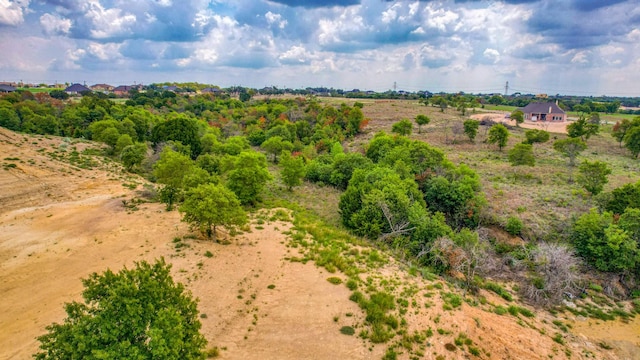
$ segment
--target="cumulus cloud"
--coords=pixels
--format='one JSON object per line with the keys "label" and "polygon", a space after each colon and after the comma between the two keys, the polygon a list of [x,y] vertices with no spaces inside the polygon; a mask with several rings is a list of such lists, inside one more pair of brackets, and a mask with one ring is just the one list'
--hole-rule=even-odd
{"label": "cumulus cloud", "polygon": [[40,17],[40,23],[43,28],[45,33],[51,35],[65,35],[69,33],[72,24],[70,19],[63,18],[57,15],[53,14],[46,13]]}
{"label": "cumulus cloud", "polygon": [[[511,77],[516,81],[539,74],[558,73],[573,83],[574,72],[597,68],[590,76],[603,76],[601,84],[611,82],[605,74],[637,73],[640,54],[639,8],[634,0],[420,0],[400,1],[382,0],[158,0],[136,1],[112,0],[0,0],[0,36],[24,41],[0,43],[0,52],[6,54],[17,50],[27,56],[40,53],[25,50],[37,42],[36,49],[46,49],[33,60],[49,65],[49,71],[83,71],[96,70],[141,73],[153,72],[149,77],[162,73],[197,74],[223,69],[225,74],[243,77],[251,81],[280,77],[321,81],[327,86],[333,82],[362,81],[368,84],[401,82],[403,77],[417,83],[419,78],[440,79],[442,85],[451,78],[451,86],[465,85],[467,81],[492,81],[503,83]],[[18,61],[11,60],[12,65],[0,64],[0,76],[12,76],[11,68],[22,68]],[[353,83],[350,87],[368,87]]]}
{"label": "cumulus cloud", "polygon": [[272,0],[273,2],[282,4],[293,7],[319,8],[321,7],[348,6],[360,4],[360,0]]}
{"label": "cumulus cloud", "polygon": [[295,65],[300,65],[309,64],[313,57],[303,46],[292,46],[292,47],[280,55],[278,59],[282,64]]}
{"label": "cumulus cloud", "polygon": [[269,25],[274,26],[274,25],[280,29],[284,29],[288,22],[285,18],[284,20],[280,14],[273,13],[269,11],[265,14],[265,18],[266,18]]}
{"label": "cumulus cloud", "polygon": [[16,26],[22,24],[24,21],[24,16],[29,6],[30,0],[0,0],[0,26],[4,25],[9,26]]}

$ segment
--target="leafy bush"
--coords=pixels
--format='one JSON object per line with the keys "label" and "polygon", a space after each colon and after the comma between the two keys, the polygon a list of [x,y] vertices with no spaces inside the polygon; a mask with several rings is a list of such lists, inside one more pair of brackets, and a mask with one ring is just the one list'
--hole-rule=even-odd
{"label": "leafy bush", "polygon": [[505,226],[505,230],[510,234],[515,236],[520,234],[522,230],[523,226],[522,222],[519,218],[512,216],[507,219],[507,222]]}
{"label": "leafy bush", "polygon": [[55,323],[47,327],[48,333],[38,338],[40,342],[40,351],[33,356],[37,359],[75,359],[100,357],[105,358],[147,358],[202,359],[206,340],[199,332],[201,324],[198,318],[197,303],[180,283],[174,283],[170,275],[170,266],[161,259],[152,264],[143,261],[136,264],[134,269],[124,269],[117,273],[108,270],[101,274],[94,273],[83,280],[84,290],[82,294],[84,302],[73,302],[65,305],[67,317],[62,324]]}

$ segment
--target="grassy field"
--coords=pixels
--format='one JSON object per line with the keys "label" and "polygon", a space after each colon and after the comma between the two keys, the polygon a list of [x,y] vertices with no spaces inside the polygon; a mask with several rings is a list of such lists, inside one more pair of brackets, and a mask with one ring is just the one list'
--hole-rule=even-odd
{"label": "grassy field", "polygon": [[29,91],[32,93],[36,94],[37,93],[49,93],[53,90],[56,90],[52,88],[18,88],[18,90]]}
{"label": "grassy field", "polygon": [[[508,151],[516,144],[523,141],[526,129],[514,127],[510,129],[508,145],[500,152],[495,145],[486,144],[488,127],[481,126],[473,143],[462,133],[462,122],[468,118],[454,109],[446,109],[443,113],[439,108],[425,106],[416,101],[360,101],[364,104],[363,113],[371,120],[365,133],[348,144],[350,151],[364,151],[367,142],[379,131],[391,132],[392,124],[404,118],[413,119],[420,113],[431,117],[431,123],[423,127],[420,134],[415,124],[411,138],[424,141],[445,151],[447,158],[457,164],[466,163],[480,175],[487,201],[483,219],[485,225],[504,225],[510,216],[518,217],[525,224],[524,237],[530,240],[561,240],[567,235],[568,225],[574,216],[584,213],[596,205],[592,196],[574,181],[578,169],[569,167],[567,159],[553,149],[553,141],[567,137],[562,134],[552,134],[549,142],[533,146],[537,164],[533,167],[525,166],[513,167],[508,161]],[[610,133],[611,125],[601,127],[601,132],[587,141],[588,147],[577,159],[578,164],[585,160],[606,162],[612,170],[605,192],[623,185],[640,180],[640,165],[625,148],[621,148]],[[607,122],[616,121],[617,116],[602,116]]]}

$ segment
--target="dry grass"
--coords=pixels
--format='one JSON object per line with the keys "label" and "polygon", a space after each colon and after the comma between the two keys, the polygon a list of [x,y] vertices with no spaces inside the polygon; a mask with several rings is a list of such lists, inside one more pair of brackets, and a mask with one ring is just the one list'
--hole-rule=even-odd
{"label": "dry grass", "polygon": [[[530,239],[556,238],[564,233],[572,216],[586,211],[595,204],[589,194],[572,181],[578,171],[568,167],[566,159],[553,149],[552,145],[555,140],[565,138],[564,134],[553,134],[547,143],[534,145],[536,167],[512,167],[507,161],[507,153],[510,148],[525,139],[525,128],[511,127],[508,144],[501,153],[495,146],[484,143],[489,127],[480,126],[475,142],[471,143],[460,128],[463,121],[483,112],[482,108],[468,111],[467,116],[462,116],[459,111],[448,107],[443,113],[437,107],[425,106],[416,100],[359,100],[364,105],[363,112],[370,121],[365,133],[346,144],[349,151],[363,152],[368,141],[379,131],[391,132],[392,124],[404,118],[414,120],[417,114],[427,115],[432,120],[429,124],[422,127],[422,132],[418,134],[418,126],[414,125],[412,139],[424,141],[445,151],[447,158],[456,164],[465,163],[479,173],[488,203],[484,216],[485,222],[503,224],[509,216],[517,216],[523,220],[525,227],[524,235]],[[624,184],[640,180],[640,164],[630,156],[627,150],[620,147],[610,133],[611,125],[605,125],[599,134],[587,140],[588,148],[578,158],[578,162],[599,160],[608,163],[613,171],[604,190],[609,191]],[[329,99],[330,104],[344,102],[351,104],[357,100],[343,99]]]}

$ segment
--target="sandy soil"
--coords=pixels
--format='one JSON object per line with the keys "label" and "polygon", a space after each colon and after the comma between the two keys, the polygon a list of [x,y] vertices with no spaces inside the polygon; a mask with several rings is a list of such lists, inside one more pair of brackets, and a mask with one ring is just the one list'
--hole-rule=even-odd
{"label": "sandy soil", "polygon": [[[531,129],[538,129],[547,131],[553,133],[558,133],[567,134],[566,126],[570,123],[568,122],[537,122],[525,121],[519,126],[521,127]],[[510,119],[505,118],[506,112],[493,112],[489,113],[474,114],[470,117],[477,120],[479,120],[488,117],[497,122],[502,122],[511,126],[515,126],[517,125],[515,121]]]}
{"label": "sandy soil", "polygon": [[[0,359],[26,359],[37,350],[36,337],[44,333],[46,325],[64,320],[63,303],[78,299],[82,289],[80,279],[108,268],[116,270],[140,260],[151,260],[162,256],[173,265],[174,278],[187,286],[199,300],[204,334],[210,345],[222,348],[221,359],[380,359],[389,344],[374,345],[355,336],[345,336],[338,331],[341,326],[363,323],[364,315],[357,305],[348,299],[351,292],[343,285],[333,285],[325,279],[341,274],[330,274],[311,263],[303,264],[286,260],[298,251],[287,246],[287,238],[283,234],[291,225],[285,222],[266,222],[258,227],[254,221],[251,231],[230,239],[227,245],[187,237],[183,242],[189,245],[177,250],[173,239],[191,234],[177,212],[166,212],[161,204],[143,203],[136,212],[123,206],[123,200],[131,200],[137,193],[122,185],[134,180],[112,171],[79,169],[66,163],[50,159],[46,152],[59,148],[63,140],[25,137],[0,129],[0,164],[15,163],[15,167],[0,170]],[[537,318],[520,320],[506,315],[501,316],[487,311],[487,306],[472,306],[464,302],[459,310],[445,311],[439,293],[433,290],[434,282],[411,276],[394,261],[368,276],[384,277],[419,290],[410,300],[416,303],[406,315],[409,331],[431,329],[436,333],[425,345],[424,358],[435,358],[435,354],[445,354],[447,358],[535,359],[566,358],[566,349],[571,351],[573,360],[594,356],[601,359],[629,358],[598,347],[598,334],[564,334],[566,348],[550,339],[556,331],[552,326],[550,315],[536,310]],[[479,358],[463,351],[448,351],[444,348],[462,331],[483,351]],[[638,339],[614,339],[633,351]],[[484,293],[490,304],[509,305],[495,295]],[[409,359],[408,354],[401,352],[399,359]],[[457,291],[444,284],[444,291]],[[444,334],[437,334],[436,329],[446,330]],[[209,250],[214,257],[204,256]]]}

